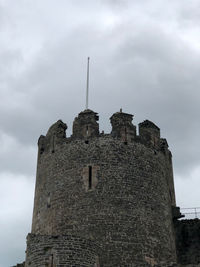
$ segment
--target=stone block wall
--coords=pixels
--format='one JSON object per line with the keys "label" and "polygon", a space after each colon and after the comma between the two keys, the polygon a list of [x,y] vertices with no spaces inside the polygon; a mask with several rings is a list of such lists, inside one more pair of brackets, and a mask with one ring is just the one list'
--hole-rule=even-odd
{"label": "stone block wall", "polygon": [[195,219],[191,220],[184,220],[176,221],[175,223],[176,237],[177,251],[178,261],[181,265],[182,266],[200,266],[200,220],[198,219]]}
{"label": "stone block wall", "polygon": [[98,253],[98,249],[93,242],[87,239],[83,239],[79,237],[70,235],[66,236],[65,235],[61,236],[57,236],[33,235],[29,234],[27,238],[27,250],[26,263],[25,267],[62,267],[66,266],[99,267],[99,261],[98,257],[96,253]]}
{"label": "stone block wall", "polygon": [[[167,179],[168,173],[165,162],[165,155],[161,152],[155,154],[153,150],[139,143],[131,143],[125,144],[121,140],[115,139],[111,136],[102,136],[97,138],[90,139],[88,145],[82,140],[68,141],[55,147],[54,153],[44,152],[40,157],[38,163],[37,181],[32,233],[43,235],[59,235],[72,233],[85,238],[90,237],[105,251],[101,256],[102,266],[114,266],[120,264],[125,266],[135,262],[137,266],[146,264],[146,259],[150,259],[157,264],[165,259],[170,263],[176,260],[172,226],[171,203]],[[92,167],[91,188],[89,186],[89,167]]]}

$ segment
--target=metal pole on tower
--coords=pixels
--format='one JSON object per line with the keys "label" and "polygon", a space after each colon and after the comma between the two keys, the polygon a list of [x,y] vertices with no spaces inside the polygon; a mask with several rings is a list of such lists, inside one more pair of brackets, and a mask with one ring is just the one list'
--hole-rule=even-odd
{"label": "metal pole on tower", "polygon": [[89,63],[90,59],[88,56],[87,67],[87,77],[86,92],[86,111],[88,109],[88,105],[89,91]]}

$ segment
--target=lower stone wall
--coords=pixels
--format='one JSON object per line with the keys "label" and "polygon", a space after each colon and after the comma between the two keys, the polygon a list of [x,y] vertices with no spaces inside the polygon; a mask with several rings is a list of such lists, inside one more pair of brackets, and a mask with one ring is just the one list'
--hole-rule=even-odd
{"label": "lower stone wall", "polygon": [[183,220],[177,221],[175,222],[176,240],[177,252],[178,262],[180,263],[180,267],[196,267],[200,266],[200,220],[198,219],[194,219],[192,220]]}
{"label": "lower stone wall", "polygon": [[97,254],[97,248],[93,242],[89,240],[84,239],[69,235],[70,236],[46,236],[29,234],[27,238],[27,251],[25,267],[53,267],[76,266],[80,266],[85,267],[83,266],[99,267],[99,260]]}
{"label": "lower stone wall", "polygon": [[[105,251],[101,249],[96,245],[94,241],[73,235],[57,236],[39,235],[29,234],[27,237],[27,247],[25,267],[123,267],[153,267],[177,267],[177,265],[173,263],[164,263],[157,264],[149,258],[142,262],[142,259],[138,259],[138,261],[133,261],[127,264],[113,263],[112,258],[111,258],[109,263],[105,263],[103,260]],[[21,265],[17,266],[15,267],[21,267]]]}

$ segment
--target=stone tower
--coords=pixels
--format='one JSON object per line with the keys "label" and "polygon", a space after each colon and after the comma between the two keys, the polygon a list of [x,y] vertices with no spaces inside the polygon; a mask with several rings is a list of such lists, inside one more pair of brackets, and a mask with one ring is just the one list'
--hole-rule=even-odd
{"label": "stone tower", "polygon": [[27,239],[26,267],[55,267],[74,266],[97,267],[130,266],[134,267],[147,266],[177,266],[175,239],[172,210],[176,209],[171,155],[166,140],[160,137],[160,129],[153,123],[147,120],[139,124],[139,135],[136,134],[136,128],[132,123],[133,115],[121,112],[114,113],[110,119],[112,127],[111,134],[99,133],[98,114],[90,110],[85,110],[76,117],[73,124],[73,132],[71,137],[67,138],[65,132],[68,126],[60,120],[52,125],[45,136],[40,136],[38,143],[38,158],[32,230]]}

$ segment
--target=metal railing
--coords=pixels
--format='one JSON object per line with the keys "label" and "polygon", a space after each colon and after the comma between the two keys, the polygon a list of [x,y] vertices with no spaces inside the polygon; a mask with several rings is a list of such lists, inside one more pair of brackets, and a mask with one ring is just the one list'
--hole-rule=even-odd
{"label": "metal railing", "polygon": [[186,216],[182,219],[193,219],[200,218],[200,207],[194,207],[190,208],[180,208],[180,211],[182,215],[184,215]]}

